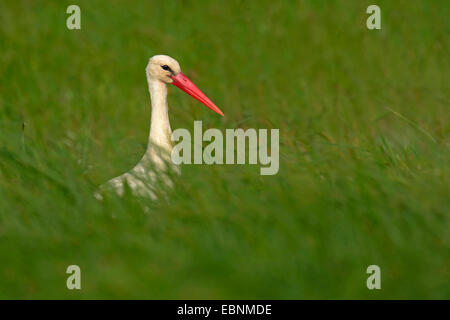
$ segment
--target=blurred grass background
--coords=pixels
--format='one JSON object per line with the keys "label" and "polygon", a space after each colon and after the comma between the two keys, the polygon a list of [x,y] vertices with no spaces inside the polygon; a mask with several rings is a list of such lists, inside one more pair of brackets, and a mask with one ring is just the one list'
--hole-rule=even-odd
{"label": "blurred grass background", "polygon": [[[81,30],[69,31],[66,27],[66,8],[75,1],[3,1],[0,6],[0,298],[34,299],[39,298],[270,298],[299,299],[388,298],[450,298],[449,137],[449,67],[450,1],[375,1],[381,7],[382,29],[371,31],[366,28],[366,9],[373,1],[109,1],[76,1],[81,8]],[[193,120],[203,120],[203,128],[280,128],[280,174],[273,176],[259,176],[259,165],[185,166],[170,199],[151,203],[131,197],[112,198],[102,204],[91,196],[98,185],[132,167],[144,153],[149,130],[150,104],[144,70],[150,55],[167,53],[179,61],[183,70],[227,115],[222,119],[179,90],[170,87],[169,105],[172,128],[193,128]],[[67,290],[65,269],[72,263],[82,267],[82,291]],[[371,291],[366,288],[366,267],[372,264],[381,266],[383,289]]]}

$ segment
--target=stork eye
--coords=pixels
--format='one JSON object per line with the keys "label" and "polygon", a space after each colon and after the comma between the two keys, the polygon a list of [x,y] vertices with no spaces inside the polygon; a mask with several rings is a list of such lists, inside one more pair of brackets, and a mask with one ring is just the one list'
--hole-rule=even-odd
{"label": "stork eye", "polygon": [[167,65],[163,65],[162,67],[161,65],[162,69],[169,71],[170,70],[171,70],[169,66]]}

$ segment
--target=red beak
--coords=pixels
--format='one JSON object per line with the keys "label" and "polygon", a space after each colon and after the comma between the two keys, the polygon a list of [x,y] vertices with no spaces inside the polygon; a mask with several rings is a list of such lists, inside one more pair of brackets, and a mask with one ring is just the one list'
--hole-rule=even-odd
{"label": "red beak", "polygon": [[171,76],[172,81],[173,80],[172,84],[176,86],[197,100],[220,115],[224,116],[221,110],[191,81],[182,73],[180,72],[175,76]]}

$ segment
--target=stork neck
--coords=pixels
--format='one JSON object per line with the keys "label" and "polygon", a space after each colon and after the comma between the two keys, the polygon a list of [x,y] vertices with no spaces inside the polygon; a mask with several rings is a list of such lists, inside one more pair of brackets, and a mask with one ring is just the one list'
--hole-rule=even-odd
{"label": "stork neck", "polygon": [[152,110],[151,111],[151,119],[149,139],[149,144],[147,149],[148,153],[152,149],[152,145],[156,145],[165,149],[170,150],[171,148],[171,143],[170,139],[171,131],[168,113],[167,96],[167,89],[166,84],[161,81],[154,79],[147,75],[148,82],[151,99]]}

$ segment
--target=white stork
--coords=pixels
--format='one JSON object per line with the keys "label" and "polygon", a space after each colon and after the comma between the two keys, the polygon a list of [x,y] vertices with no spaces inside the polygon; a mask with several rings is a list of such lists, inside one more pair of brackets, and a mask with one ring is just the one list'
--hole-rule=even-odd
{"label": "white stork", "polygon": [[[172,183],[165,173],[167,170],[167,164],[171,164],[170,167],[179,173],[179,168],[171,163],[170,156],[172,150],[171,137],[171,130],[168,113],[167,94],[167,84],[173,84],[199,101],[207,107],[219,114],[223,116],[223,114],[217,106],[204,94],[182,73],[178,62],[174,59],[166,55],[155,55],[149,59],[149,62],[146,68],[146,74],[151,100],[151,121],[148,145],[145,153],[142,158],[136,166],[128,172],[112,179],[100,186],[100,191],[107,189],[113,189],[118,195],[124,195],[124,184],[127,183],[133,194],[156,199],[154,185],[156,180],[162,177],[163,181],[170,186]],[[97,192],[95,195],[97,199],[102,199],[101,194]]]}

